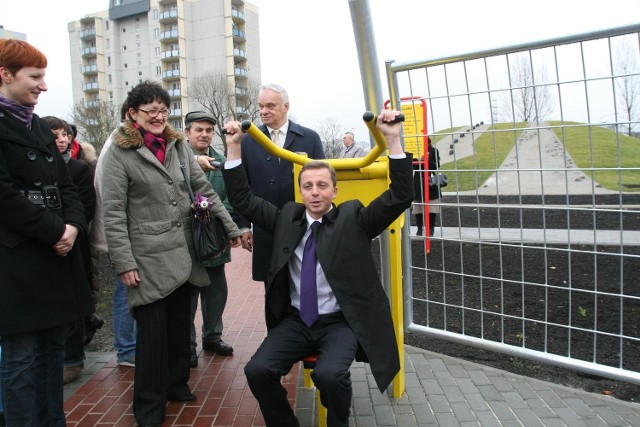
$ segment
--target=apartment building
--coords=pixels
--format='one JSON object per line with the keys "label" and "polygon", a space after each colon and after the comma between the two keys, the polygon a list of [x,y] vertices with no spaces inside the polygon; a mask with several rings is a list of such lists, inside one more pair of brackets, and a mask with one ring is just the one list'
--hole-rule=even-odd
{"label": "apartment building", "polygon": [[202,106],[188,97],[189,83],[206,73],[225,74],[231,88],[235,88],[236,111],[240,113],[249,100],[247,98],[249,81],[260,83],[260,56],[258,10],[256,6],[242,0],[109,0],[109,10],[89,15],[68,24],[71,57],[74,105],[81,102],[90,107],[106,101],[121,105],[130,89],[145,79],[161,81],[171,96],[169,123],[178,130],[183,127],[182,116],[190,111],[201,110]]}
{"label": "apartment building", "polygon": [[6,38],[17,39],[25,41],[27,41],[27,39],[26,34],[13,31],[6,29],[5,29],[3,25],[0,25],[0,38]]}

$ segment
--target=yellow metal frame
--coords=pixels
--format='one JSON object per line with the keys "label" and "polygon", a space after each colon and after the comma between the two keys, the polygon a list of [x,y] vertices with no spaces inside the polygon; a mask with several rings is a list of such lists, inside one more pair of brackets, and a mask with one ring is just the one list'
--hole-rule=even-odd
{"label": "yellow metal frame", "polygon": [[[366,205],[389,187],[388,157],[379,157],[387,150],[386,142],[382,133],[376,126],[376,116],[368,111],[363,117],[366,125],[375,140],[376,144],[365,157],[348,159],[325,159],[336,171],[338,182],[338,193],[334,203],[338,204],[344,201],[357,198]],[[392,316],[398,345],[398,353],[400,357],[400,370],[393,382],[393,398],[400,398],[405,390],[405,380],[403,311],[401,230],[404,225],[404,215],[400,215],[387,229],[389,233],[390,275],[390,300]],[[302,166],[312,160],[304,153],[295,153],[277,146],[256,126],[249,121],[243,121],[242,126],[244,132],[248,134],[268,152],[282,159],[290,161],[294,164],[294,176],[298,176]],[[300,203],[298,178],[294,179],[296,199]],[[305,387],[311,382],[306,369],[304,375]],[[322,407],[317,392],[318,408]]]}

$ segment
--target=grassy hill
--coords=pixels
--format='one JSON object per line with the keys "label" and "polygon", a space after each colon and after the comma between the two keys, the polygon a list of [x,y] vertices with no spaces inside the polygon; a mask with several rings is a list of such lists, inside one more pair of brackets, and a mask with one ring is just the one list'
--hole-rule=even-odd
{"label": "grassy hill", "polygon": [[[597,125],[573,122],[549,121],[548,123],[571,157],[579,168],[603,187],[613,191],[640,192],[640,139],[621,134]],[[449,179],[449,188],[461,191],[473,190],[480,187],[494,172],[502,164],[527,125],[524,121],[516,124],[511,123],[495,124],[482,133],[473,144],[475,155],[442,164],[441,169],[446,172]],[[437,131],[431,135],[434,143],[458,131],[460,126]]]}

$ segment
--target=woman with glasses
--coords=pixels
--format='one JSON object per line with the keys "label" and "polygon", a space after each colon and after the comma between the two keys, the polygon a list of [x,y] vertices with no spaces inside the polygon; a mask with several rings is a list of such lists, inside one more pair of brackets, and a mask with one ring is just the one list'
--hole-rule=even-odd
{"label": "woman with glasses", "polygon": [[169,93],[157,83],[146,80],[129,91],[126,102],[129,119],[113,133],[111,146],[103,160],[102,202],[105,232],[111,260],[116,274],[127,289],[129,305],[137,322],[137,338],[134,385],[133,412],[139,426],[161,425],[165,417],[166,401],[188,402],[197,399],[188,386],[190,364],[190,298],[192,287],[209,285],[208,273],[195,255],[191,234],[191,201],[181,167],[185,167],[193,191],[209,198],[214,216],[221,217],[233,248],[240,245],[240,232],[193,157],[189,145],[182,140],[182,135],[167,124]]}

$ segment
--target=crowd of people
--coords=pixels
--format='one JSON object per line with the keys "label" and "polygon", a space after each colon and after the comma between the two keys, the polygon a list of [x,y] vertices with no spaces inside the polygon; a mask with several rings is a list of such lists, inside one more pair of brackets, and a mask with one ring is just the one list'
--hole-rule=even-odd
{"label": "crowd of people", "polygon": [[[228,358],[233,355],[233,346],[223,340],[223,315],[228,293],[225,265],[231,262],[231,247],[252,251],[252,279],[264,283],[267,336],[244,370],[268,426],[299,426],[279,379],[303,356],[320,354],[312,377],[328,410],[329,426],[347,426],[352,395],[349,367],[355,359],[369,361],[380,392],[386,389],[400,368],[388,299],[380,282],[370,249],[371,241],[413,203],[415,196],[411,154],[403,153],[397,111],[383,110],[375,122],[387,141],[391,182],[389,189],[365,207],[358,199],[334,205],[338,187],[335,171],[327,161],[317,132],[288,119],[289,99],[286,89],[277,84],[263,85],[258,96],[262,132],[282,149],[306,153],[311,160],[297,176],[302,203],[295,203],[293,163],[272,156],[233,120],[225,124],[227,157],[212,147],[217,121],[208,111],[192,111],[184,117],[185,132],[174,129],[168,123],[170,96],[158,82],[143,81],[130,90],[121,108],[121,122],[105,143],[99,157],[91,145],[78,142],[77,128],[57,116],[38,117],[33,110],[45,90],[46,56],[25,41],[0,38],[0,333],[0,426],[64,426],[63,384],[76,380],[84,367],[84,348],[103,321],[94,311],[98,291],[96,270],[100,253],[108,253],[113,275],[113,334],[118,366],[134,368],[133,414],[139,426],[161,426],[168,401],[189,402],[198,399],[188,385],[190,369],[198,365],[195,318],[199,301],[202,317],[201,348]],[[191,234],[192,212],[188,187],[208,199],[212,214],[222,220],[230,245],[218,258],[202,261],[196,256]],[[342,159],[365,156],[351,132],[344,133]]]}

